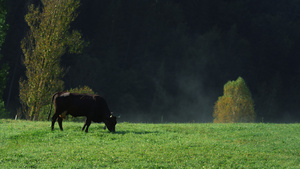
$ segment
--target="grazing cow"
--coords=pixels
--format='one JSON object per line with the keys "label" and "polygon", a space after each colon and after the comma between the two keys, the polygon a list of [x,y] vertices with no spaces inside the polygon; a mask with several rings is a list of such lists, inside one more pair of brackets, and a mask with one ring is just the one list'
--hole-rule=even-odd
{"label": "grazing cow", "polygon": [[75,117],[80,116],[86,116],[86,120],[82,130],[86,128],[85,132],[88,132],[88,129],[92,121],[100,123],[100,122],[104,122],[106,126],[110,132],[115,132],[115,125],[117,124],[116,117],[112,115],[109,109],[105,100],[101,97],[97,95],[79,94],[75,93],[63,92],[56,92],[52,97],[51,108],[48,117],[48,121],[50,116],[53,102],[54,100],[55,112],[52,118],[52,124],[51,129],[53,130],[56,119],[58,119],[58,123],[61,130],[63,130],[62,125],[62,120],[69,114]]}

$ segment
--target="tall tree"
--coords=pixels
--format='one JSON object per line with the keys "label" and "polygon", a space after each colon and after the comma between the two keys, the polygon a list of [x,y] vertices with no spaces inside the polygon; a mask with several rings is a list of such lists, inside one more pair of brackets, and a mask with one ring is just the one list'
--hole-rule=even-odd
{"label": "tall tree", "polygon": [[69,31],[71,22],[74,21],[77,16],[76,10],[80,5],[80,0],[41,0],[42,4],[42,7],[35,7],[34,5],[30,5],[28,14],[24,17],[30,29],[27,36],[21,41],[21,47],[24,54],[24,64],[26,68],[26,80],[20,78],[20,98],[26,118],[33,120],[39,120],[39,109],[49,101],[49,96],[56,91],[63,89],[63,81],[61,80],[64,74],[63,69],[60,65],[61,57],[68,51],[71,53],[80,53],[80,52],[84,46],[84,42],[81,37],[81,34],[77,31]]}
{"label": "tall tree", "polygon": [[[8,69],[9,69],[8,65],[4,63],[0,65],[0,118],[6,117],[7,115],[7,113],[5,113],[4,103],[2,99],[4,89],[6,88],[6,78],[8,74]],[[0,50],[1,52],[1,47],[4,42],[8,26],[6,23],[6,18],[7,12],[5,6],[4,0],[0,0]],[[0,53],[0,59],[1,61],[2,56]]]}

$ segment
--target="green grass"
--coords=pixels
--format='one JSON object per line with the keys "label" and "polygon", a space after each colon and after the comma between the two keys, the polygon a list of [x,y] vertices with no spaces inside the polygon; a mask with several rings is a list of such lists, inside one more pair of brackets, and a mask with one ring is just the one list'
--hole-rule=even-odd
{"label": "green grass", "polygon": [[0,120],[0,168],[269,168],[300,168],[300,124],[221,124],[205,123],[199,124],[195,123],[175,124],[174,123],[166,124],[121,123],[116,126],[117,132],[114,134],[102,129],[103,124],[92,124],[87,134],[80,131],[84,123],[63,122],[64,129],[61,133],[56,122],[55,131],[50,131],[50,122],[35,122],[19,120]]}

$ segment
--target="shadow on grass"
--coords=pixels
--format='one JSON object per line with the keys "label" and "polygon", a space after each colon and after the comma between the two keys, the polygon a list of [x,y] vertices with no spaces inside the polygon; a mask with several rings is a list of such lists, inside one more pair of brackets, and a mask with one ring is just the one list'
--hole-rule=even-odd
{"label": "shadow on grass", "polygon": [[145,134],[157,134],[160,132],[156,131],[117,131],[114,133],[112,134],[122,134],[120,135],[129,134],[144,135]]}

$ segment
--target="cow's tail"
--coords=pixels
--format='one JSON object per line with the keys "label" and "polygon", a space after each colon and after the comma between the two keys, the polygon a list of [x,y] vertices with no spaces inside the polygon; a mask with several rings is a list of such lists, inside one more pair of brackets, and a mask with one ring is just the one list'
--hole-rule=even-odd
{"label": "cow's tail", "polygon": [[48,115],[48,119],[46,120],[49,120],[51,114],[53,101],[55,96],[60,94],[60,92],[56,92],[58,93],[53,94],[51,102],[51,105],[50,110]]}

